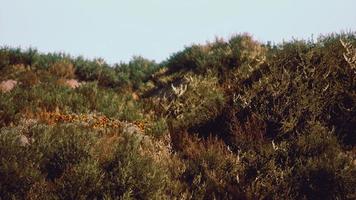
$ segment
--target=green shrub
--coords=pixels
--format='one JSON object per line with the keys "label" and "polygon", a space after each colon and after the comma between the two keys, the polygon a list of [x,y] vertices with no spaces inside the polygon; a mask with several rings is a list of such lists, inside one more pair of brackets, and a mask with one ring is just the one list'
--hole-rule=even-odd
{"label": "green shrub", "polygon": [[99,88],[96,82],[91,83],[87,83],[80,87],[76,89],[74,96],[78,95],[84,100],[84,104],[88,110],[100,112],[109,117],[115,117],[121,119],[130,121],[137,120],[141,118],[140,111],[140,105],[135,101],[132,98],[129,94],[118,94],[112,90],[102,89],[104,88]]}
{"label": "green shrub", "polygon": [[134,136],[125,135],[123,140],[117,145],[112,158],[103,164],[103,168],[106,174],[104,181],[104,188],[106,197],[116,198],[118,197],[123,198],[146,199],[159,199],[164,197],[165,193],[164,193],[167,181],[166,174],[160,167],[156,165],[151,158],[140,155],[139,150],[140,141]]}
{"label": "green shrub", "polygon": [[235,155],[229,151],[227,147],[223,142],[209,137],[206,141],[200,140],[189,135],[182,144],[182,157],[186,159],[186,168],[182,176],[183,181],[185,181],[190,196],[194,199],[242,199],[244,195],[239,182],[239,177],[241,172],[241,164]]}
{"label": "green shrub", "polygon": [[74,72],[74,67],[72,63],[68,60],[62,60],[53,64],[49,69],[50,73],[54,76],[60,78],[71,79],[75,77]]}
{"label": "green shrub", "polygon": [[[33,185],[28,195],[34,198],[45,198],[74,199],[93,198],[100,197],[101,188],[101,179],[103,175],[100,168],[92,154],[92,148],[95,143],[97,134],[93,131],[77,125],[57,125],[53,127],[49,126],[36,126],[29,131],[34,142],[29,147],[32,153],[38,157],[33,162],[39,163],[39,169],[43,175],[45,181],[40,181]],[[45,192],[45,194],[40,193]]]}
{"label": "green shrub", "polygon": [[98,164],[92,159],[88,160],[82,161],[74,166],[65,170],[65,171],[61,177],[55,181],[55,189],[53,193],[61,199],[91,199],[102,198],[102,194],[103,190],[102,189],[103,179],[104,175]]}
{"label": "green shrub", "polygon": [[162,118],[155,120],[156,121],[150,123],[146,128],[145,126],[145,132],[149,135],[151,135],[156,138],[161,138],[167,134],[168,132],[168,128],[166,120],[163,118]]}
{"label": "green shrub", "polygon": [[186,128],[203,123],[217,116],[223,107],[224,103],[224,96],[223,91],[219,87],[217,83],[217,79],[212,76],[205,77],[201,76],[187,76],[184,80],[179,86],[175,86],[171,85],[171,90],[169,94],[168,98],[164,97],[161,104],[166,114],[171,120],[171,122],[175,128]]}
{"label": "green shrub", "polygon": [[355,171],[351,159],[345,154],[342,151],[335,136],[319,123],[315,122],[310,122],[307,131],[293,140],[278,143],[273,141],[270,143],[263,143],[251,149],[246,148],[238,153],[243,171],[240,180],[248,198],[256,199],[265,198],[302,199],[346,199],[354,195],[352,190],[355,180],[352,175]]}
{"label": "green shrub", "polygon": [[31,71],[27,71],[25,72],[21,75],[19,80],[22,85],[23,86],[27,88],[28,88],[32,87],[40,82],[38,75],[35,72]]}
{"label": "green shrub", "polygon": [[18,120],[18,116],[16,115],[18,112],[17,105],[11,100],[12,98],[12,93],[6,93],[0,95],[0,125],[1,127],[9,124],[14,122]]}
{"label": "green shrub", "polygon": [[[356,33],[342,33],[321,37],[316,41],[295,40],[276,45],[261,44],[246,34],[237,35],[226,41],[219,39],[205,45],[192,45],[159,64],[141,57],[135,57],[128,63],[122,63],[111,66],[101,59],[87,60],[81,57],[73,58],[62,53],[42,54],[33,49],[23,50],[4,47],[0,49],[0,81],[11,79],[18,81],[19,85],[9,92],[0,93],[0,199],[211,199],[355,199],[355,158],[354,154],[355,136],[355,57]],[[50,125],[43,124],[35,119],[44,115],[44,111],[57,112],[61,116],[103,116],[102,123],[106,123],[108,118],[116,122],[116,128],[101,126],[90,127],[82,125],[80,117],[73,123],[64,121]],[[76,77],[84,84],[74,89],[60,85],[59,81]],[[133,129],[144,129],[136,133],[123,133],[126,125]]]}
{"label": "green shrub", "polygon": [[41,174],[38,168],[38,163],[32,162],[31,157],[32,159],[31,151],[25,146],[20,142],[21,133],[15,130],[8,129],[2,128],[0,132],[0,199],[19,199],[23,198],[30,189],[32,184],[42,179],[41,178]]}
{"label": "green shrub", "polygon": [[17,48],[1,47],[0,50],[0,70],[6,67],[13,65],[24,64],[22,65],[28,66],[32,65],[34,57],[38,54],[38,51],[35,49],[30,48],[26,50],[21,50],[23,49]]}
{"label": "green shrub", "polygon": [[[272,137],[283,137],[304,129],[307,121],[316,119],[329,124],[329,128],[335,125],[337,134],[347,143],[352,141],[354,131],[351,127],[355,119],[353,115],[355,111],[354,100],[354,93],[352,89],[354,81],[351,81],[353,72],[343,58],[343,52],[341,44],[339,40],[327,41],[336,49],[325,48],[324,42],[313,44],[309,42],[298,41],[287,43],[282,45],[276,50],[273,49],[273,57],[268,59],[262,68],[258,67],[254,69],[254,73],[263,74],[257,79],[251,80],[245,79],[240,75],[236,80],[235,85],[239,85],[235,90],[234,99],[235,105],[242,110],[247,110],[251,113],[257,114],[259,118],[264,120],[267,124],[267,133]],[[330,51],[332,51],[333,57],[329,57]],[[236,74],[242,74],[242,71]]]}
{"label": "green shrub", "polygon": [[52,128],[48,127],[42,127],[36,128],[30,131],[33,133],[34,144],[30,147],[40,155],[42,155],[40,164],[40,168],[43,174],[45,174],[48,180],[53,180],[57,178],[61,177],[65,170],[69,169],[70,167],[80,163],[83,160],[87,160],[90,156],[90,147],[92,143],[91,138],[94,136],[92,136],[84,130],[79,127],[62,125],[57,125]]}
{"label": "green shrub", "polygon": [[356,183],[356,179],[353,175],[355,172],[355,166],[353,166],[352,160],[341,149],[335,136],[319,123],[314,122],[309,125],[306,133],[298,137],[295,144],[291,146],[291,153],[290,157],[295,159],[291,177],[289,177],[292,189],[295,193],[296,198],[319,199],[347,199],[355,195],[353,188]]}
{"label": "green shrub", "polygon": [[1,101],[0,106],[4,108],[0,112],[0,123],[5,125],[9,123],[18,121],[22,114],[29,112],[35,113],[41,111],[55,111],[58,109],[63,112],[68,113],[78,113],[99,112],[109,117],[113,117],[125,120],[131,121],[140,119],[142,117],[140,104],[132,99],[130,95],[123,94],[119,95],[112,90],[103,89],[98,87],[96,83],[87,83],[80,87],[74,90],[67,87],[55,84],[38,84],[29,89],[15,88],[11,93],[7,93],[0,96]]}

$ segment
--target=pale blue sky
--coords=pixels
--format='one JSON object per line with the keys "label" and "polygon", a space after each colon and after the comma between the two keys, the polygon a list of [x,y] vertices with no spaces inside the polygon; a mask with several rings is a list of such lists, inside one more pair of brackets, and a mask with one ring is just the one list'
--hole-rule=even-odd
{"label": "pale blue sky", "polygon": [[56,52],[63,51],[75,56],[82,55],[87,58],[102,57],[110,63],[129,60],[133,55],[141,55],[147,58],[161,61],[176,52],[193,43],[203,43],[208,40],[212,40],[217,36],[227,38],[236,33],[249,32],[257,39],[263,42],[289,40],[293,37],[306,39],[321,34],[351,30],[356,32],[356,0],[216,0],[55,0],[0,0],[0,46],[6,45],[14,47],[20,46],[24,48],[31,46],[42,52]]}

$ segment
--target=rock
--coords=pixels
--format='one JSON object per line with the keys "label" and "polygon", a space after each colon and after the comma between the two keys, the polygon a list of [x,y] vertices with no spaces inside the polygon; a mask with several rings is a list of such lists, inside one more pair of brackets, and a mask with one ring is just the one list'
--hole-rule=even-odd
{"label": "rock", "polygon": [[69,79],[64,81],[66,82],[64,84],[69,87],[73,89],[77,88],[78,87],[82,84],[75,79]]}
{"label": "rock", "polygon": [[146,142],[151,139],[146,135],[143,132],[137,125],[131,123],[128,123],[124,124],[123,128],[123,132],[131,136],[133,136],[137,138],[140,142]]}
{"label": "rock", "polygon": [[22,135],[19,137],[19,142],[21,146],[26,146],[30,144],[29,140],[26,136]]}
{"label": "rock", "polygon": [[125,125],[124,124],[124,128],[123,131],[129,134],[133,134],[137,133],[138,134],[142,134],[142,132],[136,125],[129,123]]}
{"label": "rock", "polygon": [[12,90],[17,85],[17,81],[16,80],[8,79],[10,80],[2,81],[0,84],[0,91],[3,92],[8,92]]}
{"label": "rock", "polygon": [[139,100],[139,97],[137,93],[132,93],[132,96],[133,100],[137,100],[135,101]]}

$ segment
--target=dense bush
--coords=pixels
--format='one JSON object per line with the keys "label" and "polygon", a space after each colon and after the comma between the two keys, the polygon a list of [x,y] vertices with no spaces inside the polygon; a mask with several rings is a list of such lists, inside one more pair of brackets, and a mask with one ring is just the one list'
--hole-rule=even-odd
{"label": "dense bush", "polygon": [[72,63],[68,60],[62,60],[55,63],[49,68],[49,72],[54,76],[60,78],[64,78],[69,79],[74,78],[74,67]]}
{"label": "dense bush", "polygon": [[275,50],[274,57],[267,61],[267,69],[256,68],[255,73],[259,72],[263,76],[247,85],[241,88],[246,83],[244,79],[237,81],[236,85],[240,85],[236,90],[234,102],[244,109],[254,112],[262,119],[275,127],[272,131],[274,135],[279,135],[289,134],[297,131],[301,131],[308,120],[320,120],[329,125],[329,128],[336,127],[336,132],[344,142],[349,144],[355,141],[353,128],[351,128],[355,121],[354,113],[355,113],[354,97],[355,93],[353,89],[354,85],[354,71],[346,62],[343,57],[344,49],[341,45],[340,40],[336,39],[332,40],[333,50],[335,60],[331,60],[328,55],[330,50],[323,47],[326,40],[331,43],[330,39],[325,39],[316,44],[298,41],[281,46],[279,50]]}
{"label": "dense bush", "polygon": [[[101,59],[88,60],[81,57],[74,58],[62,53],[42,54],[33,49],[24,50],[5,47],[0,48],[0,84],[15,83],[11,89],[0,91],[0,199],[329,199],[355,199],[356,174],[355,140],[356,109],[355,104],[356,34],[351,32],[322,36],[316,41],[295,40],[275,45],[260,43],[247,34],[237,35],[228,40],[219,39],[204,45],[193,45],[173,55],[165,61],[159,64],[141,57],[134,57],[130,62],[110,65]],[[77,84],[71,88],[66,81],[72,81]]]}
{"label": "dense bush", "polygon": [[185,128],[200,124],[205,122],[211,118],[213,118],[218,115],[222,108],[224,104],[224,96],[223,92],[219,86],[215,77],[211,76],[203,77],[204,76],[187,75],[181,83],[177,87],[172,84],[170,89],[164,96],[161,100],[162,108],[165,114],[170,120],[169,122],[176,128]]}
{"label": "dense bush", "polygon": [[65,86],[54,84],[38,84],[31,88],[23,89],[18,87],[10,93],[5,93],[0,96],[1,101],[0,104],[3,109],[0,111],[0,123],[5,125],[11,122],[15,122],[24,114],[38,113],[40,111],[56,111],[58,110],[67,113],[78,113],[99,112],[111,117],[116,117],[120,119],[132,121],[141,118],[140,109],[140,105],[132,99],[132,97],[128,95],[118,94],[111,90],[106,90],[99,88],[95,82],[85,84],[78,88],[73,90]]}
{"label": "dense bush", "polygon": [[[35,199],[42,198],[76,199],[97,198],[115,198],[120,196],[127,198],[160,198],[164,196],[167,188],[166,183],[169,179],[165,169],[156,164],[152,158],[142,155],[140,148],[141,144],[139,137],[122,132],[117,133],[121,135],[110,155],[98,162],[97,156],[102,155],[98,152],[102,149],[94,149],[101,140],[108,136],[103,136],[98,132],[80,126],[70,125],[45,126],[32,124],[30,129],[19,127],[1,129],[0,139],[1,145],[1,158],[0,173],[2,178],[0,182],[0,193],[2,198],[31,198]],[[28,138],[29,143],[21,143],[20,137]]]}
{"label": "dense bush", "polygon": [[76,68],[76,74],[80,80],[89,81],[98,81],[99,85],[113,88],[117,88],[128,89],[132,88],[136,89],[140,87],[143,81],[144,81],[154,72],[160,67],[153,61],[148,60],[141,57],[134,57],[127,65],[126,63],[116,64],[112,67],[107,64],[100,59],[93,61],[89,61],[78,58],[73,62]]}
{"label": "dense bush", "polygon": [[156,199],[163,198],[167,180],[165,172],[158,166],[154,164],[153,160],[147,157],[143,157],[139,152],[139,142],[138,138],[126,136],[120,144],[118,144],[113,153],[113,157],[102,165],[106,173],[104,180],[105,196],[113,198],[118,197],[140,199]]}
{"label": "dense bush", "polygon": [[195,137],[187,139],[189,140],[182,141],[182,156],[187,158],[186,163],[186,169],[182,176],[183,179],[186,183],[192,199],[240,199],[244,197],[243,192],[239,186],[239,175],[241,172],[241,164],[236,156],[231,152],[228,149],[223,142],[216,139],[210,138],[205,141],[200,141]]}
{"label": "dense bush", "polygon": [[23,198],[30,189],[31,185],[41,180],[41,174],[38,168],[38,163],[31,163],[31,156],[28,149],[19,142],[21,134],[16,131],[1,129],[0,138],[0,177],[1,175],[0,184],[0,197],[3,199],[18,199]]}

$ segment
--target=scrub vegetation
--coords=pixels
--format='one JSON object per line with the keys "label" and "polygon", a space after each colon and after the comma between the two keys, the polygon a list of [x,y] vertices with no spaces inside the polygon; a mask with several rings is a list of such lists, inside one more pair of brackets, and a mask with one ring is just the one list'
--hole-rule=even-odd
{"label": "scrub vegetation", "polygon": [[189,46],[160,63],[134,56],[130,62],[110,65],[102,59],[90,60],[61,53],[40,53],[35,49],[0,47],[0,199],[314,199],[356,199],[356,33],[350,32],[321,36],[316,40],[295,40],[278,44],[260,43],[247,34],[238,34],[227,40],[220,39],[204,44]]}

